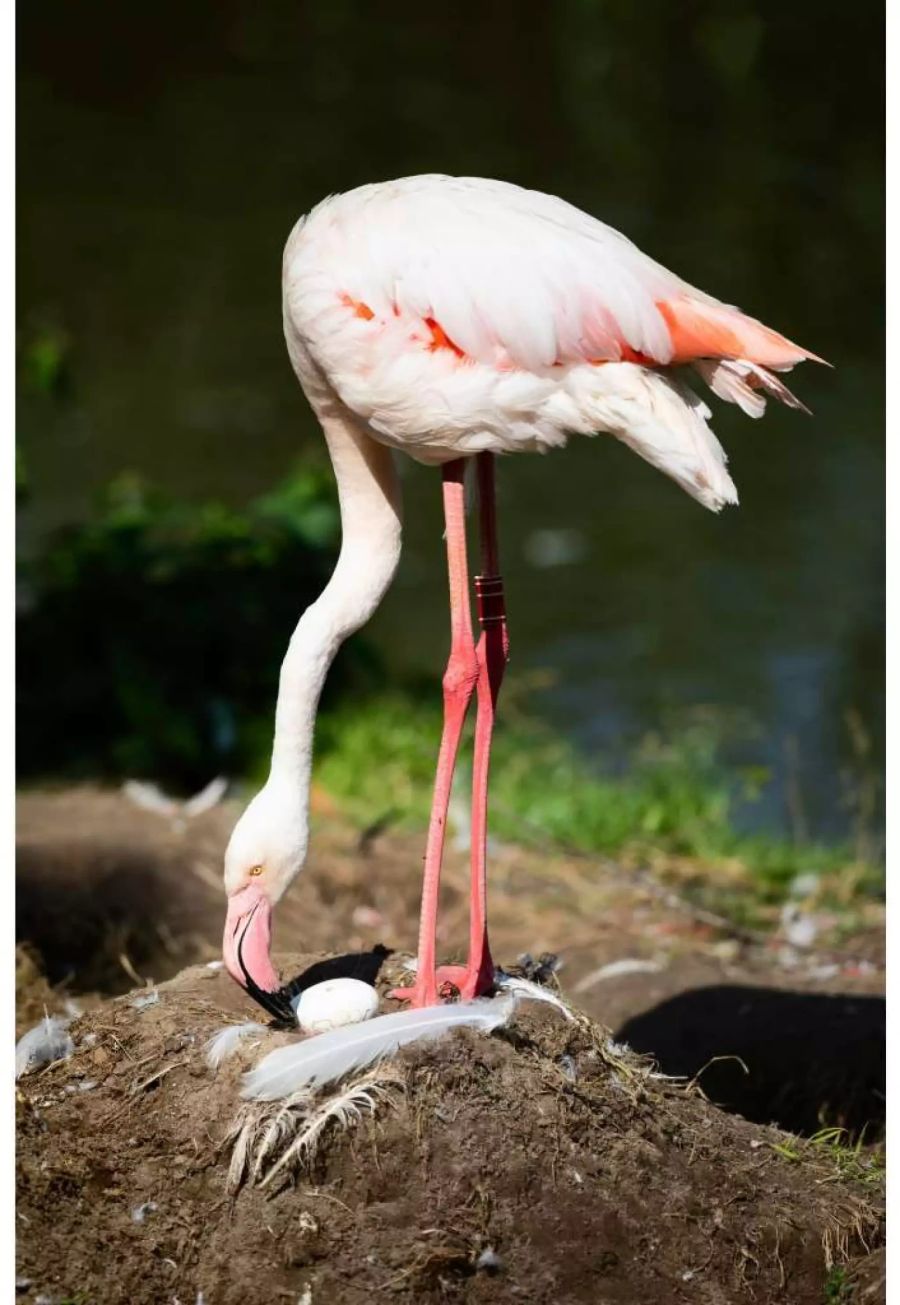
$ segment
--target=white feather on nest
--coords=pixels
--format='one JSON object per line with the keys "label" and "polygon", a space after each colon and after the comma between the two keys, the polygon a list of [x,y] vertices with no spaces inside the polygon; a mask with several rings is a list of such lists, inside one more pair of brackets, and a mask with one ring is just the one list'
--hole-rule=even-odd
{"label": "white feather on nest", "polygon": [[44,1016],[44,1019],[20,1038],[15,1048],[15,1075],[16,1079],[46,1065],[71,1056],[74,1050],[74,1043],[67,1031],[71,1017]]}
{"label": "white feather on nest", "polygon": [[468,1027],[488,1032],[508,1022],[517,999],[511,994],[505,998],[472,1001],[417,1010],[405,1010],[376,1018],[362,1024],[345,1027],[276,1049],[265,1056],[255,1068],[244,1076],[243,1098],[265,1101],[277,1100],[306,1089],[314,1089],[338,1081],[351,1072],[365,1069],[412,1042],[435,1039],[454,1029]]}
{"label": "white feather on nest", "polygon": [[250,1021],[235,1025],[229,1025],[222,1028],[207,1041],[204,1048],[206,1062],[210,1069],[217,1070],[223,1062],[231,1057],[238,1049],[244,1039],[256,1035],[260,1035],[266,1032],[266,1026],[256,1021]]}
{"label": "white feather on nest", "polygon": [[511,975],[498,970],[495,975],[495,986],[502,992],[510,995],[515,999],[526,999],[535,1000],[549,1004],[560,1011],[569,1021],[576,1021],[576,1016],[564,1000],[551,990],[531,980]]}

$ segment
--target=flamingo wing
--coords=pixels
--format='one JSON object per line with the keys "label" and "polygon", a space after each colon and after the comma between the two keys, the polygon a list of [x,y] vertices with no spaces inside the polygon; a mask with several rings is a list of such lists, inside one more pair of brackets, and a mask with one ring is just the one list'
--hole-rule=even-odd
{"label": "flamingo wing", "polygon": [[537,373],[567,364],[625,361],[661,366],[701,359],[744,359],[760,366],[786,369],[811,355],[751,318],[692,287],[646,255],[617,231],[560,199],[502,182],[450,177],[417,177],[363,188],[324,202],[307,219],[304,248],[319,294],[309,295],[308,276],[303,276],[306,319],[340,306],[360,320],[388,328],[398,320],[423,324],[425,345],[450,349],[459,356],[495,366],[524,368]]}
{"label": "flamingo wing", "polygon": [[766,395],[801,407],[776,375],[811,355],[767,327],[691,286],[650,258],[619,233],[561,200],[500,182],[444,177],[420,177],[370,186],[325,201],[294,229],[285,252],[284,287],[287,346],[309,395],[336,396],[379,439],[424,462],[440,462],[481,451],[542,451],[565,443],[568,435],[605,432],[620,439],[712,510],[737,500],[723,451],[708,425],[709,410],[670,370],[691,363],[714,392],[754,417],[762,414]]}

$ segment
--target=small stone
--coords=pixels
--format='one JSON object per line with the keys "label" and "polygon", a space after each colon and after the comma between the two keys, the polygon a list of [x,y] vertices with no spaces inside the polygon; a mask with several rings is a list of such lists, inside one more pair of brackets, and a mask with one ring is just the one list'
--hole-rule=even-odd
{"label": "small stone", "polygon": [[164,1044],[164,1051],[169,1054],[174,1054],[187,1048],[195,1043],[197,1037],[192,1033],[180,1033],[167,1038]]}

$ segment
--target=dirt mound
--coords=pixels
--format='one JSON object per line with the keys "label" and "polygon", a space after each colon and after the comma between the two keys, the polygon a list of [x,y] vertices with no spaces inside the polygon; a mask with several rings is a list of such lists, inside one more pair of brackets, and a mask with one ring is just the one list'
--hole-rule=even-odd
{"label": "dirt mound", "polygon": [[[585,1010],[673,1075],[702,1075],[703,1090],[718,1104],[751,1119],[812,1135],[825,1125],[842,1126],[871,1142],[882,1134],[884,1118],[883,914],[876,903],[848,953],[825,950],[791,951],[776,934],[756,940],[711,927],[707,912],[698,915],[667,885],[603,859],[501,846],[491,852],[492,941],[498,955],[514,956],[525,946],[562,955],[565,984]],[[17,937],[24,946],[17,981],[18,1032],[61,1003],[35,969],[86,1005],[127,990],[138,976],[171,978],[185,966],[220,956],[223,917],[222,854],[240,805],[229,801],[193,820],[170,819],[138,808],[119,792],[86,787],[20,793],[17,802]],[[282,948],[365,949],[382,940],[390,946],[412,945],[418,928],[422,835],[382,828],[359,832],[315,793],[317,830],[309,866],[275,913],[276,945]],[[467,939],[469,865],[465,851],[449,847],[443,879],[439,942],[443,959],[457,959]]]}
{"label": "dirt mound", "polygon": [[[135,1007],[133,994],[103,1004],[73,1022],[74,1057],[21,1080],[18,1109],[20,1253],[21,1299],[63,1301],[253,1305],[283,1301],[356,1305],[384,1295],[401,1302],[528,1301],[529,1305],[765,1302],[818,1305],[825,1299],[849,1299],[853,1281],[872,1282],[860,1267],[881,1242],[878,1181],[863,1159],[839,1164],[830,1150],[720,1112],[693,1090],[660,1078],[585,1018],[571,1024],[547,1005],[521,1004],[511,1024],[494,1036],[463,1034],[403,1054],[371,1096],[374,1108],[323,1122],[317,1138],[264,1184],[228,1185],[233,1143],[250,1115],[239,1097],[240,1073],[263,1053],[249,1044],[215,1074],[206,1067],[202,1045],[227,1020],[254,1018],[248,1003],[221,971],[196,965],[160,988],[158,1002]],[[294,1120],[284,1118],[261,1178],[297,1136]],[[323,958],[282,957],[284,971],[294,974]],[[399,976],[390,960],[377,979],[383,994]],[[267,1030],[260,1040],[272,1047],[297,1035]]]}

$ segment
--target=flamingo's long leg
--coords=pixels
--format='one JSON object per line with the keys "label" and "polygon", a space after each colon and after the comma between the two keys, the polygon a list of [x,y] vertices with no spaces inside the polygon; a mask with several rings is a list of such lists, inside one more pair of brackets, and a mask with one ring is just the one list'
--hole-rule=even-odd
{"label": "flamingo's long leg", "polygon": [[509,647],[503,584],[499,570],[494,469],[494,455],[482,452],[478,457],[478,478],[481,548],[481,572],[475,579],[478,616],[482,631],[476,650],[478,663],[477,706],[474,747],[471,830],[471,869],[469,953],[466,967],[441,969],[438,979],[452,979],[464,1000],[487,992],[493,984],[494,970],[488,939],[486,909],[487,810],[490,755],[497,700],[507,661]]}
{"label": "flamingo's long leg", "polygon": [[499,568],[493,453],[481,453],[478,458],[478,474],[481,532],[481,573],[475,580],[479,620],[482,630],[477,649],[479,672],[473,770],[473,796],[471,831],[472,870],[472,911],[470,919],[469,969],[475,986],[462,996],[478,995],[492,986],[494,971],[488,942],[486,900],[487,815],[490,756],[497,702],[509,655],[509,640],[503,583]]}
{"label": "flamingo's long leg", "polygon": [[444,719],[426,848],[419,936],[417,976],[413,988],[395,990],[392,996],[409,1001],[416,1007],[435,1004],[438,1000],[436,969],[436,930],[440,876],[448,807],[456,758],[468,706],[479,680],[479,667],[471,623],[464,503],[464,459],[446,463],[443,469],[443,491],[449,583],[451,628],[451,650],[443,681]]}

